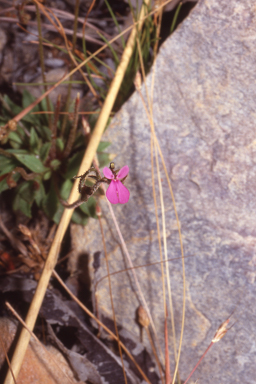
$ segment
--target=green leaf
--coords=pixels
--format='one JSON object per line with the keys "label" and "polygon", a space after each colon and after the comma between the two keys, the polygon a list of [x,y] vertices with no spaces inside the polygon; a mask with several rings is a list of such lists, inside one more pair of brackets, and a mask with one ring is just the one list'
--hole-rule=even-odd
{"label": "green leaf", "polygon": [[55,159],[51,161],[50,165],[51,169],[53,169],[55,171],[58,169],[61,164],[61,161],[57,159]]}
{"label": "green leaf", "polygon": [[85,226],[88,222],[88,216],[81,212],[82,211],[75,210],[73,213],[71,220],[75,223],[81,225]]}
{"label": "green leaf", "polygon": [[25,143],[26,145],[26,140],[24,130],[22,130],[19,126],[16,131],[13,131],[9,133],[8,138],[11,142],[11,146],[15,148],[19,148],[22,146],[24,147]]}
{"label": "green leaf", "polygon": [[[44,211],[47,215],[50,218],[56,223],[58,224],[62,215],[64,208],[62,204],[60,202],[54,187],[53,180],[51,183],[50,189],[48,193],[42,201],[42,206]],[[72,183],[71,180],[66,180],[62,185],[60,189],[60,191],[61,197],[65,200],[69,197],[70,191],[72,187]]]}
{"label": "green leaf", "polygon": [[23,212],[27,217],[31,217],[31,209],[34,199],[35,194],[34,183],[33,181],[24,181],[16,188],[15,197],[13,203],[13,210],[15,211],[19,210]]}
{"label": "green leaf", "polygon": [[98,120],[99,114],[101,111],[100,109],[96,109],[98,110],[94,111],[94,114],[89,115],[88,121],[89,123],[90,128],[91,126],[91,130],[93,130],[95,125]]}
{"label": "green leaf", "polygon": [[[9,189],[10,189],[10,188],[7,183],[6,180],[6,178],[1,181],[0,182],[0,193],[1,193],[6,190]],[[21,174],[17,173],[12,176],[14,177],[12,177],[15,182],[19,182],[18,181],[20,177],[20,175]]]}
{"label": "green leaf", "polygon": [[57,211],[60,203],[58,197],[57,197],[53,182],[52,180],[50,187],[50,189],[49,191],[43,199],[42,202],[42,207],[47,216],[52,220]]}
{"label": "green leaf", "polygon": [[39,138],[34,128],[32,126],[30,133],[29,143],[30,147],[33,151],[33,152],[38,154],[39,144]]}
{"label": "green leaf", "polygon": [[120,33],[122,32],[120,26],[112,9],[110,5],[107,0],[105,0],[105,4],[106,4],[108,9],[115,24],[117,28],[119,34],[121,34],[121,39],[123,50],[125,47],[125,41],[123,35]]}
{"label": "green leaf", "polygon": [[61,153],[64,149],[64,142],[61,138],[57,138],[56,141],[56,146],[57,148]]}
{"label": "green leaf", "polygon": [[48,168],[44,167],[40,159],[38,159],[35,155],[25,154],[15,154],[14,156],[24,165],[33,172],[38,173],[42,173],[48,170]]}
{"label": "green leaf", "polygon": [[81,152],[78,152],[69,159],[67,165],[67,170],[64,176],[65,179],[70,179],[77,175],[82,159],[83,159],[84,151],[79,151]]}
{"label": "green leaf", "polygon": [[[35,105],[29,113],[22,118],[22,122],[23,122],[35,125],[40,125],[40,115],[33,115],[33,112],[38,112],[39,110],[39,106],[37,105]],[[24,90],[23,93],[22,101],[22,105],[24,109],[31,105],[35,100],[34,96],[33,96],[26,90]]]}
{"label": "green leaf", "polygon": [[88,216],[95,218],[97,218],[96,211],[96,199],[94,197],[90,197],[87,202],[84,203],[79,206],[79,208],[82,212]]}
{"label": "green leaf", "polygon": [[48,171],[44,174],[43,179],[45,180],[49,180],[51,178],[52,172],[53,171]]}
{"label": "green leaf", "polygon": [[[47,99],[45,98],[44,98],[39,105],[39,109],[43,111],[47,112],[49,111]],[[49,114],[45,113],[46,114],[40,114],[40,118],[41,124],[46,125],[46,126],[49,125]],[[48,98],[49,103],[50,107],[50,111],[53,111],[54,109],[53,105],[50,99]]]}
{"label": "green leaf", "polygon": [[106,166],[110,164],[108,163],[112,162],[110,160],[110,155],[112,154],[102,152],[97,154],[98,156],[99,166],[100,168]]}
{"label": "green leaf", "polygon": [[47,126],[41,125],[38,127],[37,125],[35,128],[40,138],[45,142],[51,142],[51,136],[52,132],[51,131]]}
{"label": "green leaf", "polygon": [[45,197],[45,189],[42,183],[39,183],[39,189],[36,190],[35,195],[35,201],[38,207],[41,207],[42,202]]}
{"label": "green leaf", "polygon": [[44,143],[40,149],[40,157],[43,163],[46,161],[51,147],[51,143],[49,141],[48,143]]}
{"label": "green leaf", "polygon": [[[63,200],[67,200],[70,194],[71,189],[73,184],[71,181],[72,180],[66,180],[62,185],[62,186],[60,190],[60,194]],[[59,223],[60,220],[63,212],[64,211],[64,207],[59,201],[59,204],[58,209],[53,217],[53,219],[55,223]]]}
{"label": "green leaf", "polygon": [[105,150],[105,149],[111,145],[111,142],[101,141],[99,144],[98,149],[97,147],[97,152],[101,152]]}
{"label": "green leaf", "polygon": [[[29,91],[25,90],[23,92],[22,101],[22,105],[23,109],[27,108],[29,106],[35,101],[35,98]],[[33,109],[32,111],[34,112],[39,111],[39,107],[37,104]]]}
{"label": "green leaf", "polygon": [[11,172],[13,169],[19,165],[18,161],[14,158],[9,158],[2,155],[0,155],[0,176],[7,173]]}
{"label": "green leaf", "polygon": [[65,180],[60,190],[61,197],[65,200],[68,199],[68,198],[70,194],[71,189],[73,185],[73,184],[71,180]]}
{"label": "green leaf", "polygon": [[18,148],[20,149],[7,149],[6,152],[13,155],[20,154],[28,154],[28,151],[24,149]]}
{"label": "green leaf", "polygon": [[77,132],[75,140],[73,146],[73,150],[76,151],[74,150],[78,151],[85,147],[84,142],[85,144],[85,136],[82,134],[78,132]]}
{"label": "green leaf", "polygon": [[107,45],[111,52],[113,56],[113,58],[115,62],[116,67],[117,67],[120,61],[120,60],[115,50],[112,46],[111,44],[104,35],[102,35],[98,30],[98,33],[101,38]]}
{"label": "green leaf", "polygon": [[[41,101],[40,105],[41,109],[46,112],[48,111],[47,99],[45,98]],[[50,109],[52,112],[54,109],[53,105],[50,99],[48,98],[49,99]]]}
{"label": "green leaf", "polygon": [[12,101],[6,94],[4,97],[4,101],[7,103],[11,110],[12,114],[10,115],[8,111],[8,115],[11,117],[12,117],[20,113],[20,112],[24,109],[12,102]]}
{"label": "green leaf", "polygon": [[20,199],[19,206],[19,210],[24,213],[27,217],[31,218],[32,217],[31,212],[31,208],[32,204],[23,199]]}

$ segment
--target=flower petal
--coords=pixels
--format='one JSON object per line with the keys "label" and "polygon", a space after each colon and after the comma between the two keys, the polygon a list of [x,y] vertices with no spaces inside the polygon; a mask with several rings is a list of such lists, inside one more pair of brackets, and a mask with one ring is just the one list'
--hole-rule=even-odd
{"label": "flower petal", "polygon": [[[113,204],[117,204],[119,201],[117,193],[117,185],[118,181],[116,181],[112,180],[106,192],[106,196],[109,201]],[[119,182],[119,183],[123,184],[120,182]]]}
{"label": "flower petal", "polygon": [[113,179],[114,177],[113,173],[112,172],[108,167],[104,167],[103,169],[103,173],[106,178],[109,179]]}
{"label": "flower petal", "polygon": [[127,165],[123,167],[122,167],[119,171],[117,175],[117,177],[118,179],[122,179],[128,175],[129,171],[129,167]]}
{"label": "flower petal", "polygon": [[118,180],[114,183],[116,183],[117,193],[118,191],[118,197],[119,203],[124,204],[128,202],[130,195],[130,193],[128,189],[123,185],[121,181]]}

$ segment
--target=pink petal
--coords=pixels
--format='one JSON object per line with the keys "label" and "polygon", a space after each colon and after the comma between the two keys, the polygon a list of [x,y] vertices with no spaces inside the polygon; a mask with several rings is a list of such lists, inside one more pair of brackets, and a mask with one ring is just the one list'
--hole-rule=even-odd
{"label": "pink petal", "polygon": [[[112,180],[106,192],[106,196],[109,201],[113,204],[117,204],[119,201],[117,193],[117,181]],[[120,182],[119,182],[119,183],[123,184]],[[105,167],[103,170],[104,171]]]}
{"label": "pink petal", "polygon": [[119,171],[117,175],[117,177],[118,179],[122,179],[128,175],[129,171],[129,167],[127,165],[123,167],[122,167]]}
{"label": "pink petal", "polygon": [[[116,186],[118,193],[118,195],[119,203],[124,204],[128,202],[130,195],[130,193],[128,189],[123,185],[121,181],[116,181]],[[129,168],[127,166],[128,170],[129,172]]]}
{"label": "pink petal", "polygon": [[114,177],[113,173],[112,172],[108,167],[104,167],[103,169],[103,173],[106,178],[109,179],[113,179]]}

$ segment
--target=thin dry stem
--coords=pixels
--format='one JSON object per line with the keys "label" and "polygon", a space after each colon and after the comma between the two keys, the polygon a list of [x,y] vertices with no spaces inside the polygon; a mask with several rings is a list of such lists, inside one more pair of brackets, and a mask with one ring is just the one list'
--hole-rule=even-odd
{"label": "thin dry stem", "polygon": [[108,255],[105,241],[103,227],[101,217],[102,216],[98,215],[99,222],[103,245],[104,252],[106,263],[107,271],[108,275],[109,291],[111,303],[114,325],[118,343],[119,353],[121,360],[123,371],[125,383],[127,384],[127,379],[124,364],[122,351],[120,343],[120,339],[118,330],[117,325],[115,313],[113,298],[112,294],[112,290],[109,265],[108,259]]}
{"label": "thin dry stem", "polygon": [[49,153],[49,157],[55,159],[56,157],[56,147],[57,131],[57,127],[60,111],[61,99],[61,95],[58,95],[58,97],[54,113],[54,118],[52,128],[52,135],[51,148]]}
{"label": "thin dry stem", "polygon": [[151,336],[150,331],[148,327],[145,327],[148,338],[149,339],[152,350],[157,364],[160,376],[162,383],[163,384],[164,384],[164,381],[163,370],[160,362],[158,356],[153,340]]}
{"label": "thin dry stem", "polygon": [[[156,195],[154,181],[154,158],[153,154],[155,149],[155,154],[157,169],[158,179],[159,185],[161,206],[163,227],[164,250],[165,254],[165,263],[168,259],[167,258],[166,231],[165,228],[164,207],[162,195],[162,187],[161,183],[160,172],[158,162],[156,143],[154,141],[151,137],[151,154],[152,176],[153,194],[157,226],[160,257],[161,261],[163,260],[161,240],[160,229],[158,217]],[[174,323],[173,308],[171,296],[170,282],[169,275],[169,270],[167,264],[165,266],[167,273],[167,282],[169,302],[171,314],[172,327],[173,331],[174,347],[175,361],[177,357],[176,344],[175,325]],[[166,316],[166,310],[165,287],[165,276],[163,267],[162,263],[162,277],[163,291],[164,311]],[[142,102],[148,117],[149,121],[152,121],[151,117],[140,89],[138,89]],[[143,73],[145,73],[143,67]]]}
{"label": "thin dry stem", "polygon": [[115,226],[116,229],[121,242],[123,250],[127,258],[129,264],[131,268],[131,271],[133,275],[135,282],[137,288],[142,302],[146,310],[149,317],[150,321],[158,346],[160,353],[162,353],[160,347],[159,348],[160,343],[159,343],[157,334],[155,326],[147,303],[145,299],[145,297],[143,293],[137,276],[132,262],[131,257],[121,232],[118,224],[112,207],[110,202],[107,199],[107,201],[112,218],[114,222]]}
{"label": "thin dry stem", "polygon": [[[162,162],[169,188],[173,205],[175,216],[178,227],[178,231],[181,251],[183,282],[183,294],[182,317],[181,332],[177,358],[175,358],[176,364],[172,384],[174,384],[178,373],[178,368],[181,351],[181,348],[183,337],[185,321],[185,311],[186,291],[186,287],[184,255],[183,245],[181,231],[180,227],[178,214],[177,210],[174,196],[171,184],[168,173],[166,167],[164,158],[156,135],[154,126],[153,115],[153,91],[154,87],[155,65],[155,61],[154,59],[153,67],[153,71],[151,89],[151,100],[148,93],[147,86],[145,85],[145,89],[149,108],[149,114],[147,108],[144,101],[145,111],[149,116],[149,121],[151,128],[151,134],[154,141],[159,152],[160,157]],[[138,50],[140,59],[141,67],[143,78],[145,84],[145,72],[141,52],[141,47],[138,41]],[[174,352],[176,356],[176,345],[174,345]],[[162,7],[165,4],[161,4]]]}
{"label": "thin dry stem", "polygon": [[[173,258],[165,260],[155,262],[151,263],[143,264],[144,265],[139,265],[127,268],[117,271],[111,273],[110,276],[112,276],[121,273],[129,271],[133,269],[137,269],[145,267],[153,266],[154,265],[163,264],[170,261],[176,260],[180,260],[182,258],[178,257],[177,258]],[[106,275],[99,279],[95,285],[95,291],[97,290],[98,284],[108,277],[108,275]],[[187,258],[193,256],[191,255],[189,256],[184,256],[184,258]]]}
{"label": "thin dry stem", "polygon": [[[45,70],[44,57],[42,36],[41,19],[38,5],[35,2],[36,12],[37,23],[38,33],[38,44],[40,63],[42,75],[42,79],[44,84],[44,89],[46,93],[47,91],[46,78],[45,74]],[[48,95],[46,98],[47,108],[49,111],[50,109],[50,103]],[[49,124],[51,128],[51,116],[49,116]]]}
{"label": "thin dry stem", "polygon": [[[167,246],[166,233],[165,208],[164,206],[163,195],[161,177],[159,166],[157,149],[155,147],[155,155],[157,170],[158,180],[160,195],[160,200],[162,219],[162,226],[163,238],[164,248],[165,262],[168,258]],[[170,275],[169,271],[169,267],[167,263],[165,264],[166,274],[166,279],[168,295],[171,318],[174,348],[174,352],[176,352],[176,334],[175,329],[174,314],[172,298],[171,285]],[[166,318],[167,316],[167,309],[165,308]],[[177,356],[175,353],[175,358],[177,358]]]}
{"label": "thin dry stem", "polygon": [[165,174],[168,184],[173,204],[174,211],[177,224],[180,244],[181,250],[182,270],[183,278],[183,296],[182,315],[182,319],[181,330],[179,347],[178,352],[175,369],[172,384],[174,384],[176,379],[176,375],[177,375],[180,356],[181,352],[181,348],[183,337],[185,321],[185,312],[186,290],[186,285],[185,270],[184,253],[182,237],[179,219],[177,210],[174,196],[172,188],[167,169],[165,163],[163,155],[157,138],[155,135],[155,131],[153,131],[153,135],[156,142],[163,166]]}
{"label": "thin dry stem", "polygon": [[168,326],[167,322],[168,316],[167,307],[165,311],[166,312],[165,321],[165,378],[166,384],[171,384],[172,379],[171,381],[170,364],[169,352],[168,333]]}

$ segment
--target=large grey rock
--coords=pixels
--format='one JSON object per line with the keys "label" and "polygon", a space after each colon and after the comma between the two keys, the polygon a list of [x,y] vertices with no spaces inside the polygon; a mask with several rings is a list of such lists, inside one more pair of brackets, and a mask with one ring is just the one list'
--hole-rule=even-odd
{"label": "large grey rock", "polygon": [[[251,0],[241,2],[221,0],[204,0],[199,2],[190,15],[170,38],[163,45],[156,61],[153,110],[155,128],[173,187],[184,243],[186,271],[186,284],[187,290],[185,331],[180,366],[181,379],[185,379],[210,342],[218,326],[235,310],[233,318],[237,322],[220,343],[216,343],[192,377],[202,383],[256,383],[256,299],[255,270],[256,222],[256,130],[255,126],[256,94],[255,73],[256,53],[255,49],[256,33],[255,2]],[[116,116],[106,133],[106,138],[112,141],[111,152],[117,153],[116,164],[119,168],[127,163],[131,169],[126,184],[132,194],[128,204],[113,206],[118,221],[134,264],[141,265],[160,260],[152,189],[150,143],[150,126],[139,95],[135,93]],[[139,337],[139,329],[135,321],[135,312],[140,302],[137,289],[131,274],[124,272],[111,277],[115,310],[118,322]],[[159,265],[136,269],[136,271],[156,326],[162,349],[164,345],[164,319],[161,269]],[[73,239],[78,238],[77,252],[88,253],[92,284],[106,274],[99,224],[92,220],[85,229],[79,228],[73,229]],[[112,272],[124,269],[128,265],[105,201],[102,201],[104,231]],[[161,165],[165,206],[168,249],[168,258],[177,258],[181,255],[176,221],[167,182]],[[180,333],[182,308],[182,275],[181,260],[175,260],[169,263],[174,305],[174,316],[178,338]],[[111,317],[108,283],[105,278],[98,286],[97,294],[100,313]],[[101,266],[94,275],[92,264],[97,253],[101,251]],[[151,89],[152,73],[147,77],[147,87]],[[146,334],[143,341],[149,347]],[[170,368],[173,372],[173,359]]]}

